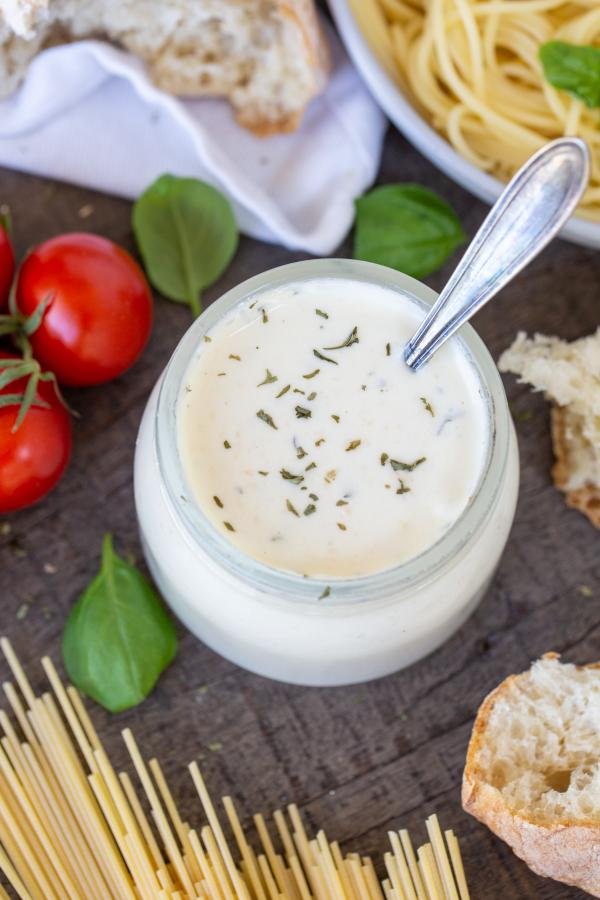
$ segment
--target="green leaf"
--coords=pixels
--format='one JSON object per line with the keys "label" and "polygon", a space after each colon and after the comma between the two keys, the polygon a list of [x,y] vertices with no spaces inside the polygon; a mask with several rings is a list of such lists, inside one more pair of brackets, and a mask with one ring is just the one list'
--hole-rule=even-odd
{"label": "green leaf", "polygon": [[591,46],[581,46],[559,41],[550,41],[540,46],[539,55],[546,80],[555,88],[566,91],[586,104],[590,108],[600,107],[600,48]]}
{"label": "green leaf", "polygon": [[63,657],[69,677],[79,689],[112,712],[122,711],[138,704],[150,693],[161,673],[175,657],[177,646],[175,628],[151,585],[140,572],[114,553],[111,535],[106,535],[103,542],[102,561],[100,571],[71,610],[63,637]]}
{"label": "green leaf", "polygon": [[439,268],[459,245],[464,243],[466,236],[455,213],[450,206],[433,192],[416,184],[397,184],[377,187],[356,201],[357,212],[354,245],[354,254],[356,258],[388,266],[417,278],[423,278]]}
{"label": "green leaf", "polygon": [[160,292],[172,300],[189,304],[195,315],[199,315],[201,291],[216,280],[224,271],[235,253],[238,242],[238,230],[230,203],[218,190],[202,181],[165,174],[159,177],[139,198],[133,207],[132,226],[149,279]]}

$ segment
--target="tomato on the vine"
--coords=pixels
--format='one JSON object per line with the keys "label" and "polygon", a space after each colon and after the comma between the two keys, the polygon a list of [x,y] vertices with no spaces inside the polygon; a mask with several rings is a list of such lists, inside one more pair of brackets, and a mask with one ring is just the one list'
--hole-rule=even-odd
{"label": "tomato on the vine", "polygon": [[[28,506],[44,497],[56,484],[65,470],[70,456],[72,439],[70,415],[57,393],[56,385],[51,381],[38,380],[34,400],[27,410],[19,426],[15,429],[21,408],[21,400],[27,388],[29,375],[14,380],[0,389],[0,514],[5,514]],[[14,361],[20,359],[17,355],[0,349],[0,378]],[[6,398],[10,398],[9,405],[2,405]]]}
{"label": "tomato on the vine", "polygon": [[7,309],[8,305],[8,300],[15,272],[15,260],[14,253],[7,226],[0,218],[0,313],[4,313]]}
{"label": "tomato on the vine", "polygon": [[152,298],[148,284],[140,267],[126,251],[108,239],[88,233],[70,233],[49,240],[34,248],[22,264],[18,275],[16,300],[19,312],[28,317],[43,303],[47,304],[39,326],[29,337],[34,356],[44,368],[53,372],[60,383],[73,386],[85,386],[103,383],[120,375],[136,361],[146,344],[152,326]]}

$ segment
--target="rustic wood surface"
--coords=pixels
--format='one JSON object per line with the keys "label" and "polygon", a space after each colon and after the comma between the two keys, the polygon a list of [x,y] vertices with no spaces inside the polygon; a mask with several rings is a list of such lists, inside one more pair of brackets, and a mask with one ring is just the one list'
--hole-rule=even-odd
{"label": "rustic wood surface", "polygon": [[[145,753],[161,759],[185,818],[195,822],[198,808],[185,763],[198,757],[214,796],[230,792],[246,817],[296,800],[310,826],[321,825],[349,849],[380,855],[387,843],[387,829],[406,826],[422,838],[424,818],[434,809],[460,836],[474,899],[576,900],[582,893],[534,876],[501,842],[461,810],[459,795],[463,762],[475,711],[484,695],[509,673],[527,668],[531,660],[551,648],[568,660],[586,662],[600,657],[600,537],[583,516],[568,509],[550,481],[551,452],[547,403],[510,377],[506,383],[519,434],[523,482],[515,526],[492,588],[470,621],[441,650],[407,670],[373,683],[337,689],[307,689],[275,683],[245,672],[216,655],[182,629],[179,655],[151,697],[135,710],[113,717],[92,704],[92,715],[117,766],[127,764],[119,730],[131,725]],[[0,531],[0,629],[9,636],[38,688],[44,683],[37,660],[47,652],[60,662],[60,639],[67,612],[96,571],[103,532],[114,532],[117,548],[141,559],[132,495],[132,461],[136,431],[148,392],[191,319],[187,309],[157,297],[154,335],[142,360],[123,378],[102,388],[68,392],[71,404],[79,410],[72,465],[56,491],[40,505],[9,518]],[[593,331],[600,322],[600,253],[556,241],[502,296],[479,315],[475,324],[496,358],[520,329],[553,333],[571,339]],[[0,179],[0,199],[11,206],[18,251],[65,230],[90,230],[108,236],[133,251],[129,202],[5,170]],[[415,181],[436,189],[454,205],[470,235],[480,223],[486,208],[434,169],[395,132],[388,133],[380,181]],[[245,238],[227,274],[205,294],[206,304],[235,283],[268,268],[303,256]],[[450,266],[429,281],[439,289]],[[338,255],[350,255],[352,246],[346,241]]]}

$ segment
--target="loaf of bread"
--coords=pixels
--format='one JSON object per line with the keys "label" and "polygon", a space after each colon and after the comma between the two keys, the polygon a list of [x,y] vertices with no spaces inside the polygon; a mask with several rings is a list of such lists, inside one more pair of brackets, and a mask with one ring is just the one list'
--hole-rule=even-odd
{"label": "loaf of bread", "polygon": [[160,88],[176,95],[228,97],[239,123],[261,135],[295,130],[309,101],[324,87],[328,68],[328,52],[312,0],[0,0],[0,94],[7,95],[19,85],[33,56],[45,46],[85,37],[106,37],[137,55],[146,63],[150,76]]}
{"label": "loaf of bread", "polygon": [[544,392],[553,404],[551,415],[553,444],[556,461],[552,471],[554,483],[566,495],[567,503],[585,513],[596,527],[600,527],[600,329],[594,334],[569,343],[556,338],[537,335],[531,340],[520,332],[514,343],[499,359],[499,369],[519,375],[521,380]]}
{"label": "loaf of bread", "polygon": [[486,698],[479,709],[468,750],[462,790],[463,806],[506,842],[536,873],[579,887],[596,897],[600,897],[600,664],[580,667],[561,663],[556,654],[547,654],[525,673],[511,676]]}

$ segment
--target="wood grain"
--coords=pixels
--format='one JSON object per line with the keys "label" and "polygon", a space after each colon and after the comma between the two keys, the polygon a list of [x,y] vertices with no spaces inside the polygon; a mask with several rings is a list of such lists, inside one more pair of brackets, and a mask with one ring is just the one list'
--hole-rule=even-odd
{"label": "wood grain", "polygon": [[[600,537],[583,516],[567,508],[548,477],[551,460],[548,409],[544,400],[510,378],[505,381],[519,431],[523,486],[513,533],[490,592],[467,625],[436,654],[407,670],[370,684],[338,689],[304,689],[272,682],[247,673],[215,655],[182,629],[179,656],[149,699],[135,710],[114,717],[93,706],[92,714],[117,765],[127,762],[119,730],[131,725],[145,753],[160,758],[185,817],[194,822],[197,805],[185,764],[198,757],[214,796],[230,792],[246,817],[295,800],[311,825],[320,824],[349,848],[379,854],[387,844],[386,829],[407,826],[422,837],[424,817],[437,808],[446,827],[453,827],[461,837],[473,897],[488,900],[575,900],[583,894],[534,876],[501,842],[460,810],[459,786],[473,716],[484,694],[509,673],[526,668],[531,660],[548,649],[563,652],[567,660],[584,662],[600,658]],[[113,531],[119,551],[132,553],[141,561],[132,496],[132,459],[136,430],[147,394],[190,320],[187,309],[157,298],[154,334],[144,358],[126,376],[102,388],[69,392],[69,400],[82,416],[75,424],[75,454],[67,476],[45,503],[9,518],[0,536],[0,626],[11,639],[38,688],[43,682],[38,660],[47,651],[59,663],[61,633],[68,610],[96,570],[103,532]],[[511,342],[517,329],[548,332],[572,339],[594,330],[599,322],[600,254],[556,241],[539,259],[477,318],[476,325],[495,357]],[[11,205],[18,251],[65,230],[89,230],[104,234],[133,250],[128,202],[4,170],[1,174],[0,200]],[[436,189],[455,206],[469,234],[473,233],[485,214],[485,207],[442,176],[392,131],[387,139],[380,181],[415,181]],[[241,279],[304,255],[245,239],[227,275],[205,294],[206,304]],[[430,280],[439,289],[452,265]],[[350,243],[343,244],[338,255],[351,255]],[[94,209],[86,219],[79,212],[88,204]],[[26,603],[26,617],[16,617]]]}

